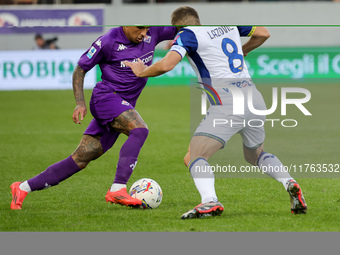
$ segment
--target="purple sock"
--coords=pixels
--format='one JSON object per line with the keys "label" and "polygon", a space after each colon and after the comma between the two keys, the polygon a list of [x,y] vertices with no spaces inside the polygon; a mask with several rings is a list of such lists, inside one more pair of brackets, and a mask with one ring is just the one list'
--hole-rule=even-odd
{"label": "purple sock", "polygon": [[78,166],[74,161],[70,155],[69,157],[48,167],[45,171],[42,172],[38,175],[28,180],[28,183],[32,191],[45,189],[46,188],[57,185],[62,181],[68,178],[74,174],[81,170]]}
{"label": "purple sock", "polygon": [[137,162],[137,158],[142,147],[147,137],[149,132],[147,128],[136,128],[131,130],[128,138],[121,148],[118,162],[117,167],[114,183],[126,184],[130,177]]}

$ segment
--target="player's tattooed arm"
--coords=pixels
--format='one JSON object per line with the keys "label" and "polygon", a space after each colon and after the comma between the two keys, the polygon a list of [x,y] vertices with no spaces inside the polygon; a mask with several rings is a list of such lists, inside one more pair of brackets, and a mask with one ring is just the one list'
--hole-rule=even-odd
{"label": "player's tattooed arm", "polygon": [[75,98],[77,105],[85,105],[85,101],[84,97],[83,86],[85,74],[85,71],[78,65],[77,65],[73,73],[73,80],[72,78],[73,86],[73,90]]}
{"label": "player's tattooed arm", "polygon": [[73,73],[73,78],[72,80],[74,96],[76,101],[76,106],[72,117],[74,122],[77,124],[82,124],[79,120],[79,114],[82,121],[87,112],[85,101],[83,88],[84,80],[86,72],[78,65],[77,65]]}

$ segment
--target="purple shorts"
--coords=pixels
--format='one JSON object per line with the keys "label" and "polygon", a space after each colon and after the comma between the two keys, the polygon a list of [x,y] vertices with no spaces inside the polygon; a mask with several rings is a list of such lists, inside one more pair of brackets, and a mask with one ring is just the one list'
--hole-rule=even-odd
{"label": "purple shorts", "polygon": [[99,135],[101,136],[101,142],[104,152],[111,148],[120,134],[120,133],[109,128],[109,123],[111,122],[123,112],[127,110],[134,109],[135,102],[130,103],[120,97],[119,95],[112,91],[106,90],[97,90],[95,88],[92,95],[90,103],[90,111],[94,118],[90,123],[86,130],[85,130],[84,134],[96,136]]}
{"label": "purple shorts", "polygon": [[101,137],[100,141],[104,152],[105,152],[111,148],[119,136],[120,134],[119,132],[111,130],[108,130],[106,126],[101,125],[96,119],[92,119],[92,120],[85,131],[84,135],[102,136]]}

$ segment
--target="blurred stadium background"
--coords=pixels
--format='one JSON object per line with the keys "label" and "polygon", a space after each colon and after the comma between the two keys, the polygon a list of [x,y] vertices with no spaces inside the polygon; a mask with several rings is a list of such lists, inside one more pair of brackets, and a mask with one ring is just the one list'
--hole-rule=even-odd
{"label": "blurred stadium background", "polygon": [[[340,74],[339,54],[340,36],[338,24],[338,14],[340,10],[340,2],[323,1],[207,1],[143,0],[139,1],[131,0],[0,0],[1,5],[0,12],[0,90],[25,89],[60,89],[70,88],[71,75],[79,55],[87,49],[94,40],[114,26],[123,25],[145,24],[150,25],[170,25],[170,13],[180,5],[189,5],[197,9],[204,25],[267,25],[272,35],[262,48],[275,48],[271,51],[280,53],[269,53],[265,56],[260,54],[246,57],[254,78],[329,78]],[[188,62],[184,61],[173,72],[160,78],[150,80],[150,84],[188,84],[188,79],[195,76]],[[31,50],[36,47],[34,38],[37,33],[41,33],[46,40],[53,40],[60,49],[58,52],[35,51]],[[86,88],[92,88],[100,75],[97,71],[93,71],[87,78]],[[164,55],[167,43],[159,44],[155,57],[155,61]],[[287,46],[289,51],[295,47],[288,60],[280,61],[286,59]],[[262,60],[263,66],[256,70],[256,65]],[[87,25],[92,27],[82,27],[78,25]]]}

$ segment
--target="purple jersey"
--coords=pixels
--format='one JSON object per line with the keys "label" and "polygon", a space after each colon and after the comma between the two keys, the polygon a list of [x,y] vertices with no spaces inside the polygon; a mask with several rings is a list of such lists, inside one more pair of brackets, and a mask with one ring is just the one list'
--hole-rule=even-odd
{"label": "purple jersey", "polygon": [[[147,78],[140,78],[135,76],[130,68],[124,65],[122,61],[137,61],[138,58],[142,60],[148,67],[152,63],[155,47],[160,42],[166,40],[172,40],[176,34],[176,27],[150,27],[143,42],[137,44],[128,40],[123,31],[123,27],[118,27],[110,30],[105,34],[99,37],[85,53],[83,54],[77,64],[86,72],[93,68],[97,64],[99,64],[102,74],[102,80],[95,85],[100,90],[107,90],[114,91],[119,94],[122,98],[130,102],[132,101],[136,101],[147,82]],[[97,94],[95,88],[92,98],[97,98]]]}

